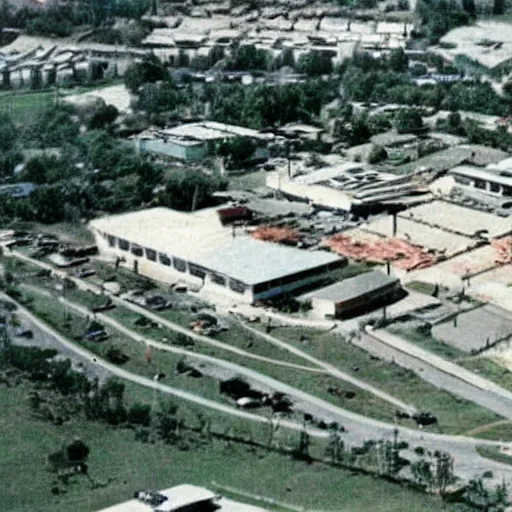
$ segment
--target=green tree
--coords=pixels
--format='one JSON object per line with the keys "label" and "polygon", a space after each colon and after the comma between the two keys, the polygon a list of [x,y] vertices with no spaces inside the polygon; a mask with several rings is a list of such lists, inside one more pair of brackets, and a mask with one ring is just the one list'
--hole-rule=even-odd
{"label": "green tree", "polygon": [[402,73],[408,70],[409,59],[405,52],[401,47],[397,49],[393,49],[390,54],[388,59],[388,63],[391,70],[397,73]]}
{"label": "green tree", "polygon": [[400,109],[395,118],[395,125],[398,133],[418,133],[424,131],[424,126],[422,116],[420,112],[416,109]]}
{"label": "green tree", "polygon": [[129,408],[128,413],[127,419],[129,423],[136,425],[149,426],[151,422],[151,410],[150,406],[145,404],[135,403]]}
{"label": "green tree", "polygon": [[127,69],[124,75],[124,84],[131,92],[135,93],[143,84],[152,83],[163,80],[170,80],[169,74],[167,70],[156,56],[152,55],[146,57],[140,62],[132,63]]}
{"label": "green tree", "polygon": [[80,439],[76,439],[68,445],[67,445],[66,449],[66,453],[68,460],[74,463],[82,463],[86,461],[88,457],[90,452],[90,448]]}
{"label": "green tree", "polygon": [[298,71],[312,77],[331,74],[333,69],[332,58],[329,53],[314,50],[308,51],[308,53],[301,55],[298,61],[297,66]]}
{"label": "green tree", "polygon": [[431,464],[427,459],[421,458],[411,464],[411,470],[413,477],[414,481],[419,485],[424,488],[428,491],[432,488],[434,481],[434,476],[432,472]]}
{"label": "green tree", "polygon": [[257,48],[256,46],[244,44],[244,45],[239,46],[235,52],[234,57],[228,60],[226,66],[227,69],[235,71],[262,70],[268,69],[269,56],[265,50]]}
{"label": "green tree", "polygon": [[377,145],[373,145],[369,155],[368,158],[368,163],[372,164],[376,164],[381,162],[387,159],[388,155],[387,152],[384,147]]}
{"label": "green tree", "polygon": [[213,192],[226,190],[228,183],[225,179],[217,175],[208,176],[196,171],[181,171],[172,175],[168,180],[164,190],[159,193],[157,200],[159,204],[183,211],[189,211],[214,204]]}
{"label": "green tree", "polygon": [[162,440],[170,444],[175,444],[179,439],[181,430],[183,426],[183,422],[177,417],[178,407],[170,401],[161,405],[161,409],[156,412],[154,422],[156,430]]}
{"label": "green tree", "polygon": [[93,130],[102,129],[111,124],[115,121],[119,114],[119,112],[115,106],[108,104],[109,105],[103,104],[94,111],[88,120],[87,124],[89,130]]}
{"label": "green tree", "polygon": [[293,449],[293,456],[296,458],[306,460],[310,459],[309,449],[311,441],[310,436],[308,432],[306,423],[307,422],[303,421],[302,428],[299,433],[298,438],[296,444]]}
{"label": "green tree", "polygon": [[11,118],[6,114],[0,112],[0,152],[7,152],[13,149],[17,140],[18,135],[17,130]]}
{"label": "green tree", "polygon": [[330,459],[333,464],[338,464],[343,461],[345,453],[345,445],[340,433],[336,428],[331,428],[329,434],[329,439],[325,449],[325,455]]}

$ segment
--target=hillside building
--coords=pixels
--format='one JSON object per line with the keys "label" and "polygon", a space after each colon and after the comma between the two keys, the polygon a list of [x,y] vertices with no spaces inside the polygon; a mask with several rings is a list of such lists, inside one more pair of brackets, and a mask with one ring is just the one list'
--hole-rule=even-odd
{"label": "hillside building", "polygon": [[100,253],[145,276],[170,284],[185,282],[200,288],[202,292],[211,293],[241,302],[251,303],[294,291],[322,279],[329,271],[344,265],[344,259],[331,253],[323,251],[309,251],[256,240],[233,227],[224,227],[215,208],[191,213],[184,213],[165,208],[155,208],[142,211],[96,219],[90,222],[89,226],[93,233]]}
{"label": "hillside building", "polygon": [[273,139],[273,135],[238,126],[209,121],[179,125],[172,128],[146,131],[136,137],[135,142],[137,150],[187,161],[199,161],[214,152],[216,144],[234,138],[241,138],[252,142],[256,148],[251,158],[256,159],[266,159],[268,155],[267,143]]}

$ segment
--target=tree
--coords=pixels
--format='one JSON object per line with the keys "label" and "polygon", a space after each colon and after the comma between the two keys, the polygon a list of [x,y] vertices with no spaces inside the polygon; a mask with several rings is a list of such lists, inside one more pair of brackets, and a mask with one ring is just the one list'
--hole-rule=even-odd
{"label": "tree", "polygon": [[17,130],[11,118],[6,114],[0,112],[0,152],[5,152],[9,151],[13,149],[17,139]]}
{"label": "tree", "polygon": [[66,447],[66,451],[67,457],[71,462],[76,463],[81,463],[85,462],[88,457],[90,450],[88,446],[84,442],[79,439],[76,439]]}
{"label": "tree", "polygon": [[183,425],[181,420],[178,419],[177,414],[178,408],[173,402],[168,402],[161,405],[161,409],[155,414],[155,427],[158,434],[162,440],[170,444],[175,444],[179,438],[180,431]]}
{"label": "tree", "polygon": [[395,118],[395,123],[398,133],[418,133],[424,130],[424,126],[422,116],[420,112],[416,109],[400,109]]}
{"label": "tree", "polygon": [[151,422],[151,407],[145,404],[135,403],[130,407],[128,411],[128,415],[127,419],[129,423],[136,425],[149,426]]}
{"label": "tree", "polygon": [[260,49],[253,45],[248,45],[244,44],[244,45],[239,46],[235,53],[233,58],[229,59],[226,65],[226,69],[237,71],[260,70],[266,70],[268,67],[268,55],[266,51],[262,49]]}
{"label": "tree", "polygon": [[111,124],[115,121],[119,114],[119,112],[115,106],[108,104],[109,105],[103,104],[98,108],[96,109],[88,120],[87,124],[89,130],[103,129],[106,126]]}
{"label": "tree", "polygon": [[124,84],[131,92],[135,93],[143,84],[156,82],[162,80],[170,80],[170,78],[167,70],[156,56],[151,55],[146,57],[140,62],[131,64],[127,69],[124,75]]}
{"label": "tree", "polygon": [[208,176],[194,171],[179,172],[181,173],[175,173],[167,182],[164,190],[158,195],[157,200],[159,204],[183,211],[189,211],[214,204],[213,193],[217,191],[226,189],[228,182],[223,178],[217,175]]}
{"label": "tree", "polygon": [[409,62],[409,59],[405,52],[402,48],[392,50],[389,56],[388,63],[391,70],[397,73],[402,73],[407,71]]}
{"label": "tree", "polygon": [[331,74],[333,68],[331,55],[329,53],[313,50],[305,54],[301,55],[298,61],[297,66],[298,71],[309,76],[318,76]]}
{"label": "tree", "polygon": [[310,458],[309,450],[310,444],[310,436],[307,430],[306,423],[304,419],[295,447],[293,449],[293,457],[304,460],[309,460]]}
{"label": "tree", "polygon": [[381,146],[377,145],[373,145],[369,155],[368,158],[368,163],[372,164],[376,164],[381,162],[387,159],[388,155],[386,150]]}
{"label": "tree", "polygon": [[419,485],[424,488],[428,491],[433,485],[434,480],[434,476],[432,472],[431,463],[425,459],[421,458],[411,464],[411,470],[413,477],[414,481]]}
{"label": "tree", "polygon": [[445,452],[436,452],[434,456],[435,456],[435,484],[441,495],[443,494],[447,487],[455,481],[453,470],[453,459],[449,453]]}
{"label": "tree", "polygon": [[228,159],[230,163],[236,164],[241,164],[250,158],[254,153],[256,146],[251,140],[243,137],[233,137],[220,142],[216,149],[216,154],[224,157]]}
{"label": "tree", "polygon": [[334,464],[338,464],[343,461],[345,450],[345,446],[343,441],[339,432],[336,428],[330,428],[329,439],[325,451],[325,455],[330,458],[331,462]]}

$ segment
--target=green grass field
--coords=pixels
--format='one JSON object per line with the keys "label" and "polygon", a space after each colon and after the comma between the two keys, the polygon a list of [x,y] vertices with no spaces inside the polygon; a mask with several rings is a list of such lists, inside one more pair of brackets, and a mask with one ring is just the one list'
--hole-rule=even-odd
{"label": "green grass field", "polygon": [[389,331],[424,349],[434,353],[448,360],[453,360],[467,356],[467,354],[450,345],[438,340],[432,336],[421,332],[414,328],[408,328],[395,324],[388,328]]}
{"label": "green grass field", "polygon": [[[227,359],[232,362],[245,366],[355,412],[386,421],[392,421],[394,417],[394,407],[386,402],[349,384],[325,375],[310,374],[301,370],[289,369],[235,355],[213,347],[202,347],[199,343],[195,343],[194,350],[201,353]],[[107,331],[110,335],[109,340],[101,342],[76,341],[81,345],[106,359],[107,350],[111,347],[119,349],[130,358],[123,366],[126,370],[151,378],[155,373],[162,372],[167,375],[163,382],[169,385],[190,391],[208,398],[230,404],[229,399],[219,393],[219,382],[215,379],[205,376],[199,379],[176,374],[175,369],[182,356],[157,349],[152,349],[152,362],[149,366],[145,358],[146,349],[145,345],[127,338],[107,326]],[[68,315],[69,324],[66,326],[63,305],[44,296],[24,288],[24,297],[30,299],[29,308],[63,334],[71,338],[81,333],[85,328],[84,319],[69,310]],[[332,386],[337,386],[346,391],[355,392],[355,397],[351,399],[334,397],[328,393],[327,389]],[[170,345],[176,338],[176,334],[168,332]],[[128,322],[127,326],[132,327]]]}
{"label": "green grass field", "polygon": [[46,109],[54,104],[55,100],[55,91],[39,91],[37,92],[4,92],[0,93],[0,113],[9,114],[15,123],[23,123],[30,122],[33,118]]}
{"label": "green grass field", "polygon": [[[365,512],[372,509],[381,512],[426,512],[443,508],[439,498],[414,492],[407,488],[377,478],[316,463],[310,465],[259,449],[253,451],[242,445],[217,441],[202,447],[196,446],[185,452],[171,445],[135,443],[132,431],[84,421],[72,421],[62,426],[56,426],[33,418],[29,409],[26,397],[31,388],[27,383],[13,387],[0,386],[0,405],[3,412],[0,418],[0,479],[4,483],[0,497],[0,510],[12,512],[91,512],[131,498],[135,490],[147,488],[160,489],[183,483],[189,483],[213,487],[212,481],[248,492],[316,510],[330,510],[338,512]],[[45,467],[46,456],[78,436],[90,446],[89,472],[96,481],[105,483],[112,479],[106,486],[93,489],[84,477],[75,477],[62,494],[53,495],[51,491],[53,476]],[[445,509],[449,512],[456,509],[448,504]]]}
{"label": "green grass field", "polygon": [[[342,370],[387,392],[396,397],[421,409],[429,410],[438,417],[439,424],[428,429],[449,434],[460,434],[468,430],[500,419],[497,415],[477,405],[457,397],[437,388],[422,380],[412,372],[393,364],[371,357],[367,352],[344,341],[339,337],[331,333],[313,330],[308,330],[286,327],[277,327],[272,330],[271,334],[278,338],[288,341],[305,351],[336,366]],[[412,427],[412,422],[406,420],[405,424]],[[300,342],[301,336],[306,336],[307,340]]]}
{"label": "green grass field", "polygon": [[482,456],[493,460],[507,464],[512,464],[512,456],[501,452],[499,448],[494,446],[487,446],[483,445],[476,447],[477,452]]}

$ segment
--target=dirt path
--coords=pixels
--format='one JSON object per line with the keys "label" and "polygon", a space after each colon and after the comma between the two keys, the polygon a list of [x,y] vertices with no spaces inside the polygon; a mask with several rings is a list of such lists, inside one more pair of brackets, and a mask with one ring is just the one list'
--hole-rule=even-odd
{"label": "dirt path", "polygon": [[512,421],[510,420],[502,420],[480,426],[464,433],[463,435],[468,436],[472,436],[483,433],[495,427],[503,425],[512,425]]}

